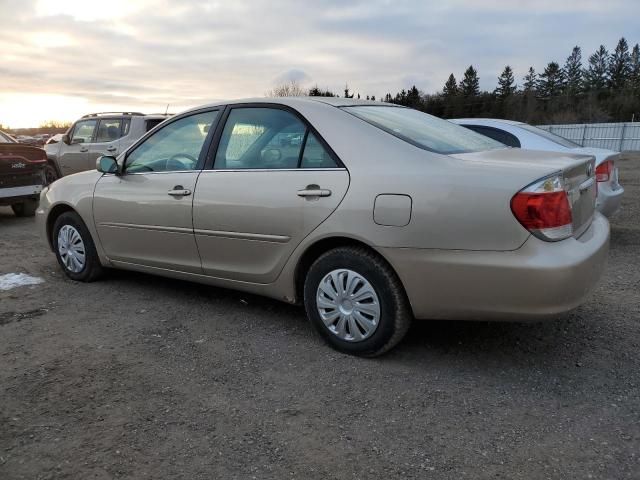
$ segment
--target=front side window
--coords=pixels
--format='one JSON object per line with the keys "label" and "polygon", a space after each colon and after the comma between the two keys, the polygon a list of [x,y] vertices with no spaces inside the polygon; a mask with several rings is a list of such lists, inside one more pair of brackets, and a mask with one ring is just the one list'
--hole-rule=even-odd
{"label": "front side window", "polygon": [[408,108],[384,106],[354,106],[352,107],[341,107],[346,111],[386,132],[422,149],[442,154],[451,154],[484,151],[506,147],[502,144],[463,127],[422,112]]}
{"label": "front side window", "polygon": [[104,119],[100,120],[98,129],[96,137],[96,143],[100,143],[111,142],[116,140],[120,138],[121,134],[121,126],[122,122],[121,119]]}
{"label": "front side window", "polygon": [[85,120],[77,122],[74,128],[71,140],[71,144],[85,143],[89,143],[93,140],[94,131],[98,120]]}
{"label": "front side window", "polygon": [[182,118],[167,125],[153,134],[137,147],[127,156],[125,167],[126,173],[160,172],[192,170],[196,168],[201,151],[207,136],[218,114],[218,111],[209,111]]}

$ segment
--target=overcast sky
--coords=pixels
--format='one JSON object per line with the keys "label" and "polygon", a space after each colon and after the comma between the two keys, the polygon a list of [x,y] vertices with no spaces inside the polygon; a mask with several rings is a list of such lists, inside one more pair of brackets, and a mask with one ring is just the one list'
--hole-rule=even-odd
{"label": "overcast sky", "polygon": [[459,78],[470,63],[479,71],[481,89],[493,89],[504,64],[512,65],[519,82],[530,65],[540,71],[549,60],[564,62],[574,45],[582,46],[584,59],[602,43],[611,49],[622,35],[633,45],[640,40],[640,2],[636,0],[518,0],[360,1],[316,0],[226,1],[192,0],[0,0],[0,123],[14,127],[35,126],[47,119],[70,120],[90,111],[127,109],[148,112],[164,111],[168,103],[172,112],[217,99],[260,96],[280,82],[293,78],[306,86],[317,85],[341,93],[346,83],[362,95],[382,95],[415,85],[428,94],[441,89],[451,71]]}

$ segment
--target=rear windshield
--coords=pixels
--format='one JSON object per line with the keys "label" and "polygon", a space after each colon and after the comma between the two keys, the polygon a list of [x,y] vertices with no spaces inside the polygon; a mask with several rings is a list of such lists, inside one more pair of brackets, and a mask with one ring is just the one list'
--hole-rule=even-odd
{"label": "rear windshield", "polygon": [[449,154],[475,152],[496,149],[507,148],[505,145],[463,127],[422,112],[407,108],[387,106],[355,106],[351,107],[341,107],[346,111],[363,120],[413,145],[426,150],[442,154]]}
{"label": "rear windshield", "polygon": [[15,141],[10,137],[2,132],[0,132],[0,143],[15,143]]}
{"label": "rear windshield", "polygon": [[543,137],[548,140],[552,141],[552,142],[568,148],[579,148],[580,145],[569,140],[565,138],[547,131],[527,124],[519,124],[518,126],[523,129]]}

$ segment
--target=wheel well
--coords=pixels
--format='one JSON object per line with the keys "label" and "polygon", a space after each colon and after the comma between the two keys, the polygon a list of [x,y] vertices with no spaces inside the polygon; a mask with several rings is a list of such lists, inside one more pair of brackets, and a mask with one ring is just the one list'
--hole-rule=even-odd
{"label": "wheel well", "polygon": [[352,246],[357,247],[361,247],[367,249],[387,263],[392,270],[398,276],[391,264],[375,250],[365,243],[348,237],[331,237],[319,241],[308,247],[299,260],[296,269],[295,281],[296,291],[296,298],[297,302],[302,303],[303,299],[304,281],[307,273],[314,261],[326,252],[335,248]]}
{"label": "wheel well", "polygon": [[61,172],[56,161],[50,158],[47,159],[47,164],[53,167],[56,172],[56,173],[60,178],[62,176]]}
{"label": "wheel well", "polygon": [[68,205],[64,204],[59,204],[52,208],[48,215],[46,224],[47,240],[51,248],[53,248],[53,245],[51,235],[54,223],[59,216],[66,212],[72,211],[72,212],[76,211]]}

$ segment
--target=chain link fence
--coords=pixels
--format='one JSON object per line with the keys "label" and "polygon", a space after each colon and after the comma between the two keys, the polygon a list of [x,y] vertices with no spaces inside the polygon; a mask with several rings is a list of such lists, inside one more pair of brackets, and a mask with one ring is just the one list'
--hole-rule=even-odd
{"label": "chain link fence", "polygon": [[628,122],[624,123],[573,124],[557,125],[544,125],[538,126],[541,128],[571,140],[583,146],[604,148],[617,151],[640,151],[640,122]]}

